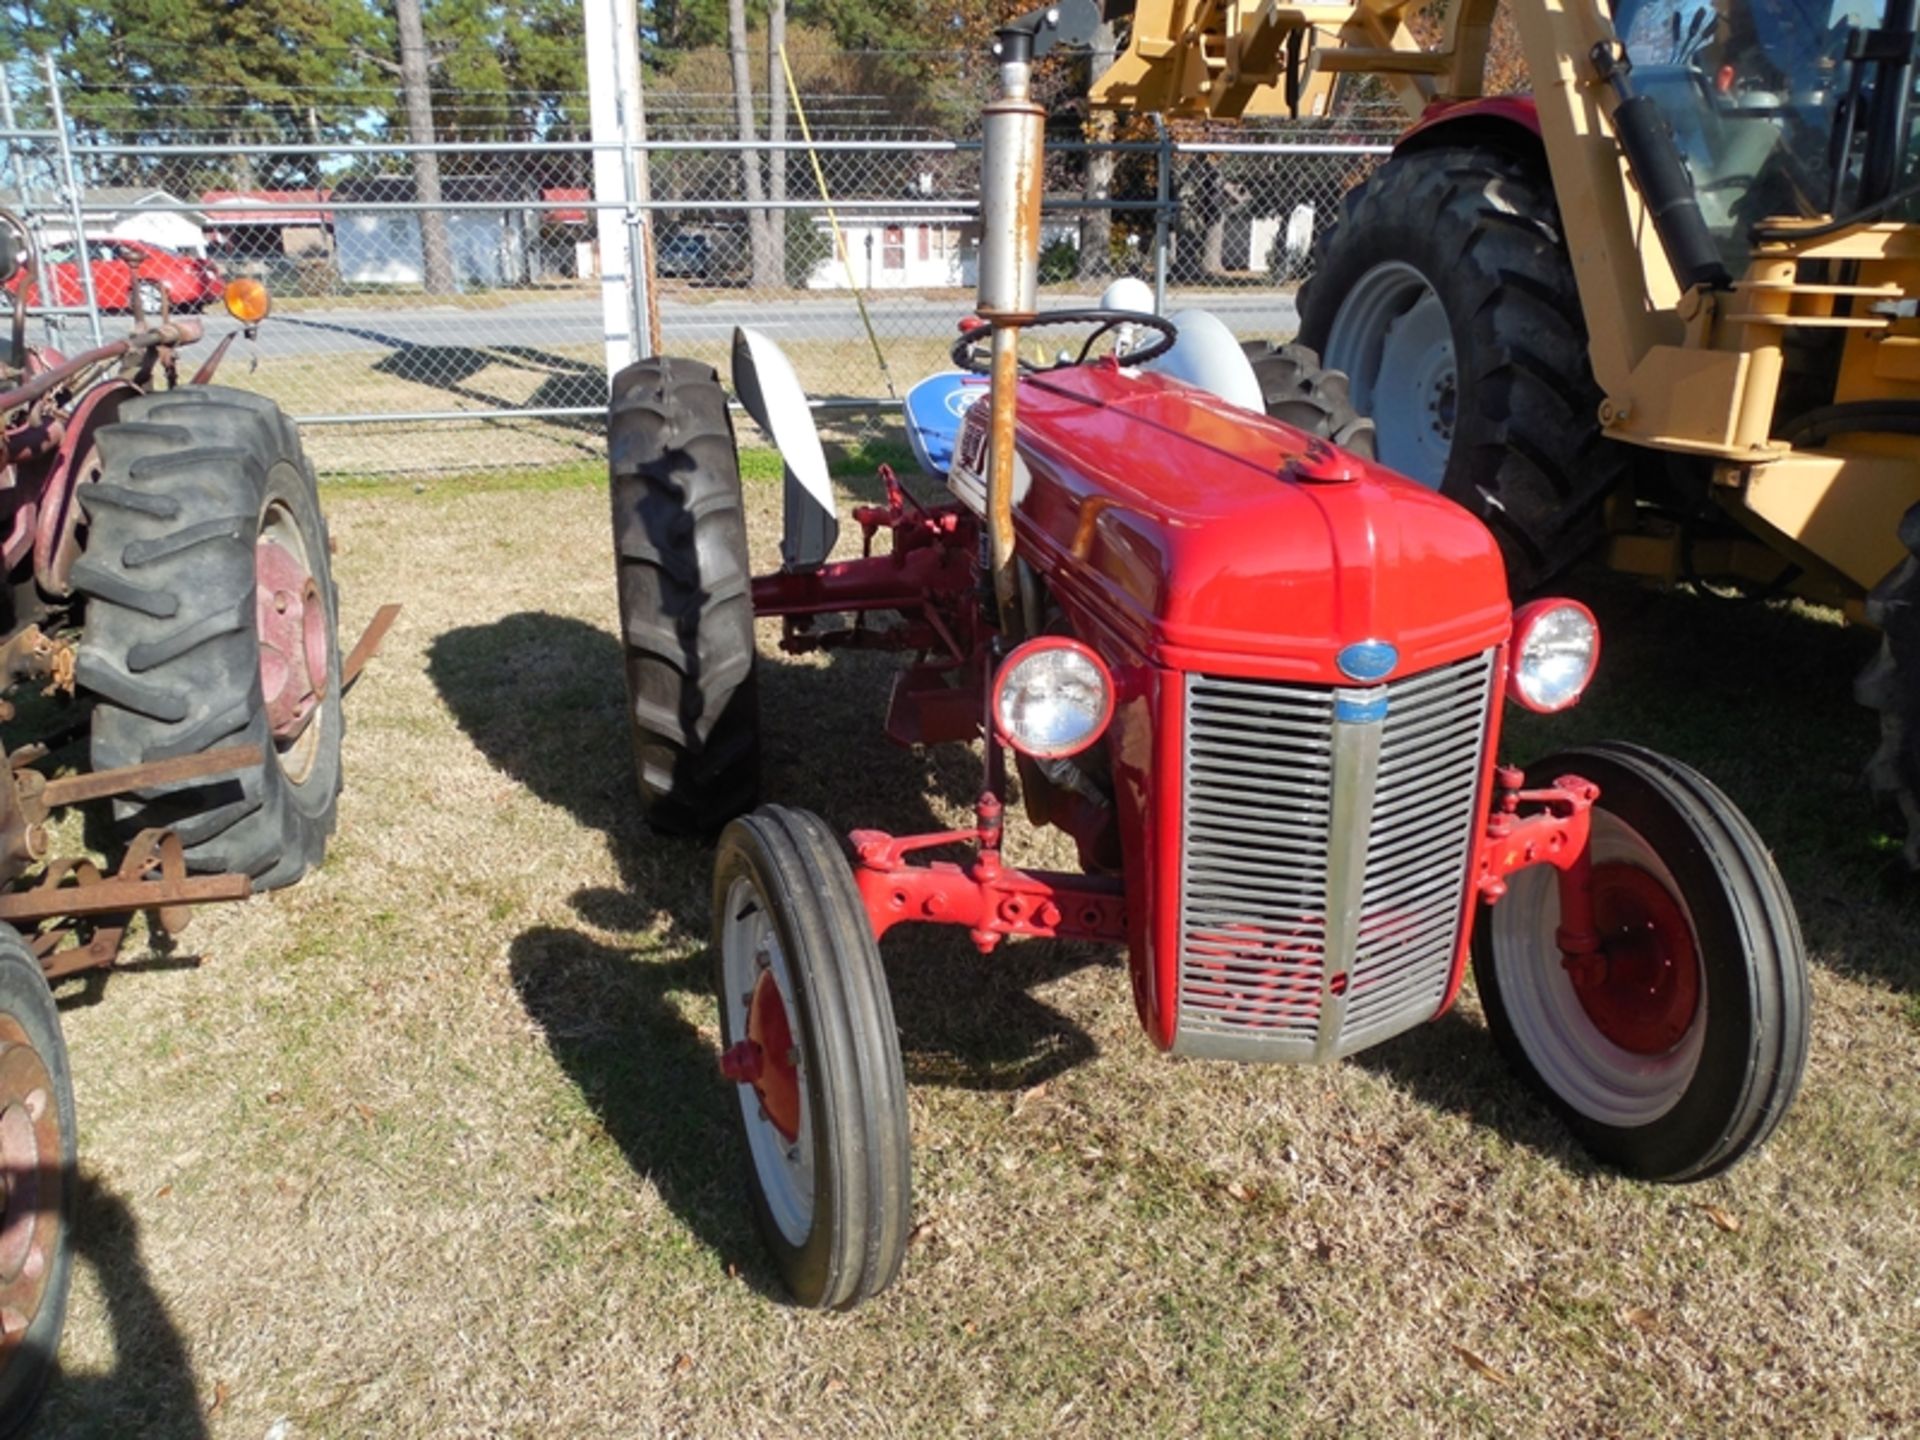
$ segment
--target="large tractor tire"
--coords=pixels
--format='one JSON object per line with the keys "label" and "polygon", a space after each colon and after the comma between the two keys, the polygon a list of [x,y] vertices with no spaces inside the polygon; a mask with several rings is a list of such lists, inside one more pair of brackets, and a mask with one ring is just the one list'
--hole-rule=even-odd
{"label": "large tractor tire", "polygon": [[1331,442],[1366,459],[1377,458],[1376,424],[1357,410],[1352,401],[1348,376],[1323,366],[1315,351],[1299,343],[1280,345],[1256,340],[1243,347],[1260,385],[1267,415]]}
{"label": "large tractor tire", "polygon": [[177,831],[191,869],[248,873],[260,890],[291,884],[320,862],[335,824],[343,729],[337,592],[330,574],[330,541],[313,472],[290,419],[271,401],[245,391],[197,386],[134,398],[99,435],[102,477],[79,492],[90,526],[72,581],[87,604],[75,680],[96,698],[91,731],[91,764],[100,770],[250,744],[260,747],[264,762],[220,777],[149,788],[115,802],[116,819],[128,835],[154,825]]}
{"label": "large tractor tire", "polygon": [[1317,240],[1314,273],[1300,291],[1301,341],[1350,378],[1352,403],[1376,422],[1380,462],[1445,494],[1483,518],[1501,543],[1514,591],[1531,591],[1593,546],[1603,535],[1602,502],[1627,473],[1626,448],[1603,437],[1576,284],[1551,187],[1540,170],[1500,150],[1438,145],[1394,156],[1343,200],[1338,221]]}
{"label": "large tractor tire", "polygon": [[1920,505],[1915,505],[1903,516],[1899,537],[1910,554],[1868,595],[1867,618],[1882,631],[1882,648],[1856,683],[1856,698],[1879,713],[1882,740],[1869,764],[1868,780],[1877,793],[1898,807],[1906,827],[1904,855],[1909,866],[1920,871]]}
{"label": "large tractor tire", "polygon": [[653,358],[627,367],[614,380],[609,426],[610,485],[626,680],[638,785],[649,822],[657,831],[708,836],[754,804],[759,787],[760,757],[754,621],[742,490],[725,391],[712,367],[688,360]]}

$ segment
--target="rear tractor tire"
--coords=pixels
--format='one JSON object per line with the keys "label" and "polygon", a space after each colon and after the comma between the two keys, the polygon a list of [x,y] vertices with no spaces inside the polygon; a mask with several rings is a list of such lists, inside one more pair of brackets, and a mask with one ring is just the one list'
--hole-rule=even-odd
{"label": "rear tractor tire", "polygon": [[720,839],[713,891],[714,939],[723,1051],[722,1069],[733,1085],[746,1148],[755,1217],[793,1298],[808,1307],[849,1309],[888,1286],[900,1268],[911,1221],[910,1144],[904,1073],[891,1004],[871,925],[841,847],[821,819],[807,812],[766,805],[730,825]]}
{"label": "rear tractor tire", "polygon": [[1364,459],[1376,459],[1376,425],[1354,407],[1346,374],[1324,367],[1315,351],[1299,343],[1279,345],[1257,340],[1243,347],[1260,385],[1267,416],[1328,441]]}
{"label": "rear tractor tire", "polygon": [[250,744],[260,747],[264,762],[224,776],[147,789],[113,803],[125,834],[167,825],[179,834],[191,869],[246,873],[260,890],[291,884],[320,862],[335,824],[343,729],[337,592],[330,574],[330,541],[314,478],[291,420],[265,397],[221,387],[191,386],[130,400],[100,434],[101,478],[78,492],[90,525],[72,582],[87,604],[75,680],[97,699],[91,730],[91,765],[105,769]]}
{"label": "rear tractor tire", "polygon": [[0,925],[0,1208],[0,1437],[23,1432],[52,1372],[61,1337],[71,1282],[76,1143],[75,1105],[68,1060],[56,1006],[40,966],[11,927]]}
{"label": "rear tractor tire", "polygon": [[1550,182],[1537,167],[1499,149],[1443,145],[1397,154],[1342,200],[1338,221],[1316,241],[1314,273],[1300,291],[1300,341],[1349,378],[1353,405],[1378,425],[1378,461],[1452,498],[1481,518],[1500,541],[1513,590],[1529,592],[1580,557],[1603,537],[1603,501],[1627,475],[1629,452],[1603,435],[1578,292]]}
{"label": "rear tractor tire", "polygon": [[1542,864],[1515,874],[1507,895],[1479,915],[1472,942],[1476,981],[1494,1038],[1513,1066],[1539,1090],[1589,1151],[1606,1163],[1644,1179],[1675,1182],[1703,1179],[1729,1167],[1770,1135],[1797,1092],[1807,1055],[1810,1001],[1807,962],[1790,898],[1761,841],[1729,799],[1690,768],[1637,746],[1605,744],[1544,759],[1527,770],[1530,788],[1571,772],[1600,786],[1591,827],[1595,914],[1603,955],[1583,968],[1566,962],[1554,938],[1560,914],[1556,871]]}
{"label": "rear tractor tire", "polygon": [[759,789],[760,753],[754,620],[742,490],[725,391],[712,367],[692,361],[656,357],[628,367],[615,378],[609,422],[610,487],[625,670],[638,786],[649,823],[666,834],[710,835],[753,805]]}
{"label": "rear tractor tire", "polygon": [[1875,792],[1897,807],[1905,826],[1904,857],[1909,867],[1920,872],[1920,505],[1914,505],[1901,520],[1900,538],[1909,555],[1868,595],[1867,618],[1883,632],[1881,649],[1856,682],[1856,698],[1879,713],[1881,741],[1869,764],[1868,779]]}

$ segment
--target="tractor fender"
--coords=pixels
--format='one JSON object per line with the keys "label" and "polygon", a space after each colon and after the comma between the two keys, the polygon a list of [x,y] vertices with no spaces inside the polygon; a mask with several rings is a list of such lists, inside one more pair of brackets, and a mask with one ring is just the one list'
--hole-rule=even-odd
{"label": "tractor fender", "polygon": [[71,541],[81,514],[74,493],[86,477],[81,473],[99,429],[116,421],[122,403],[144,392],[124,380],[113,379],[90,388],[68,416],[60,447],[41,479],[33,552],[34,575],[42,590],[61,598],[71,593],[70,569],[77,552]]}
{"label": "tractor fender", "polygon": [[1537,105],[1530,94],[1433,101],[1417,121],[1394,143],[1395,155],[1444,146],[1465,146],[1495,149],[1545,165],[1546,152]]}

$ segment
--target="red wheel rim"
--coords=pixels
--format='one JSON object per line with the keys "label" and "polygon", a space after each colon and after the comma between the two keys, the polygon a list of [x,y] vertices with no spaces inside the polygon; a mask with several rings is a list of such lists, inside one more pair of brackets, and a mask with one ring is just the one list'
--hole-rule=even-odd
{"label": "red wheel rim", "polygon": [[1636,865],[1610,862],[1594,865],[1592,884],[1596,926],[1601,942],[1601,955],[1593,962],[1569,966],[1574,991],[1587,1017],[1608,1041],[1632,1054],[1666,1055],[1685,1038],[1699,1008],[1701,986],[1699,960],[1688,921],[1677,899],[1657,877]]}
{"label": "red wheel rim", "polygon": [[56,1092],[45,1063],[11,1017],[0,1016],[0,1368],[8,1364],[41,1308],[52,1275],[62,1220],[62,1148]]}
{"label": "red wheel rim", "polygon": [[307,560],[296,522],[284,506],[271,506],[256,541],[256,608],[261,684],[269,728],[284,768],[303,773],[312,758],[299,743],[319,714],[330,674],[331,633],[324,601]]}
{"label": "red wheel rim", "polygon": [[756,983],[748,1010],[747,1039],[757,1052],[758,1072],[752,1083],[768,1120],[789,1143],[797,1139],[800,1130],[801,1108],[798,1055],[784,998],[771,973],[763,973]]}

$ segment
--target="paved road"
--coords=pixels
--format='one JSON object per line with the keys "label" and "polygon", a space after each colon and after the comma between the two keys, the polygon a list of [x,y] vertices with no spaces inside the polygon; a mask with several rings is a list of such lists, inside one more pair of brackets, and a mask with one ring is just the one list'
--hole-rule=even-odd
{"label": "paved road", "polygon": [[[361,301],[341,308],[276,314],[261,329],[259,342],[262,359],[398,350],[416,346],[455,347],[593,345],[603,337],[599,300],[567,298],[472,310],[422,305],[367,306]],[[675,339],[722,340],[739,324],[751,324],[782,340],[842,340],[862,337],[861,321],[849,295],[777,301],[730,299],[701,304],[665,299],[662,305],[663,332],[669,347]],[[1291,294],[1253,292],[1218,294],[1173,301],[1175,310],[1197,304],[1218,314],[1237,334],[1249,337],[1292,335],[1298,324]],[[874,296],[867,306],[880,338],[950,338],[963,311],[960,302]],[[224,317],[209,316],[209,329],[216,336],[226,328]],[[1067,297],[1047,296],[1044,302],[1054,309],[1072,303]]]}

